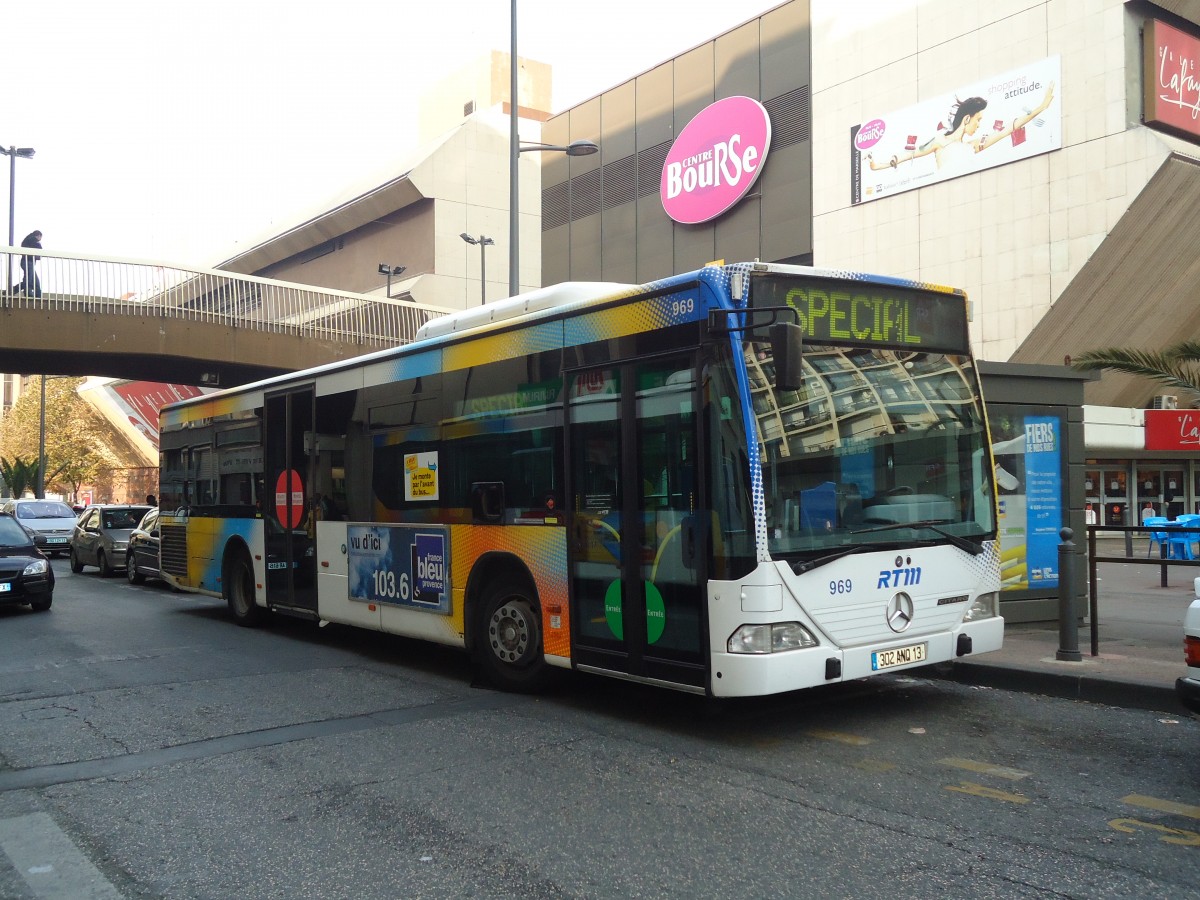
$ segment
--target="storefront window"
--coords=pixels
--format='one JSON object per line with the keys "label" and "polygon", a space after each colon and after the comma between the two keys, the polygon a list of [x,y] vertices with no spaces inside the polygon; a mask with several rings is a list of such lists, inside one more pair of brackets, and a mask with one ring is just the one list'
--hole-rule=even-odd
{"label": "storefront window", "polygon": [[1122,469],[1106,469],[1103,473],[1102,485],[1103,497],[1104,519],[1101,524],[1120,526],[1131,524],[1126,521],[1126,510],[1128,503],[1128,498],[1126,484],[1126,471]]}
{"label": "storefront window", "polygon": [[1185,512],[1185,474],[1182,470],[1168,469],[1163,472],[1163,499],[1165,514],[1173,518]]}

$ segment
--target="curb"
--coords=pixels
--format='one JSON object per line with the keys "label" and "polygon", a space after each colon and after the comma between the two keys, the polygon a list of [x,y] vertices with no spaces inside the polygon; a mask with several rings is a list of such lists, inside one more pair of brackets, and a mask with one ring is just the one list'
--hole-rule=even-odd
{"label": "curb", "polygon": [[960,683],[1082,701],[1112,706],[1166,712],[1176,715],[1190,715],[1177,698],[1173,686],[1122,680],[1091,674],[1075,674],[1041,671],[973,661],[951,663],[931,667],[927,671],[935,677]]}

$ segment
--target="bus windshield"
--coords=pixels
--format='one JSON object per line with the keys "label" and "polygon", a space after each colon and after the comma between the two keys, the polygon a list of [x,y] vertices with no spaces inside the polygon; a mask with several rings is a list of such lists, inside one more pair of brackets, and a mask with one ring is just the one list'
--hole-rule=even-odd
{"label": "bus windshield", "polygon": [[798,559],[846,546],[950,540],[964,547],[995,536],[990,453],[976,372],[969,356],[893,349],[808,346],[804,358],[804,387],[797,391],[776,391],[768,345],[748,341],[745,354],[759,434],[769,551],[774,559]]}

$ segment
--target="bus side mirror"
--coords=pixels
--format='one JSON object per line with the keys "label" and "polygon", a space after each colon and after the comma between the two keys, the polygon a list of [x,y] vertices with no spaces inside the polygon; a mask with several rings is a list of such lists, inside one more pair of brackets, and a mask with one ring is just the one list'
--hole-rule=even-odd
{"label": "bus side mirror", "polygon": [[769,326],[770,340],[774,362],[776,389],[783,391],[791,391],[800,390],[803,386],[803,328],[796,323],[777,322]]}
{"label": "bus side mirror", "polygon": [[502,521],[505,509],[505,491],[503,482],[476,482],[471,485],[472,517],[475,522],[494,523]]}

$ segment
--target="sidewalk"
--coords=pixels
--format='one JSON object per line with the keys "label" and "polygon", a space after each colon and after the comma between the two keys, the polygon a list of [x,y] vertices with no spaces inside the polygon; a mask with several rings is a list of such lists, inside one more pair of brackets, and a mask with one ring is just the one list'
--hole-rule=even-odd
{"label": "sidewalk", "polygon": [[[1079,611],[1085,618],[1077,633],[1082,662],[1065,662],[1055,658],[1060,645],[1058,622],[1008,625],[1001,651],[965,658],[941,667],[940,674],[959,682],[1120,706],[1163,711],[1179,715],[1189,714],[1175,697],[1175,680],[1187,673],[1183,655],[1183,616],[1195,596],[1192,579],[1200,575],[1200,568],[1169,567],[1167,588],[1160,587],[1160,567],[1120,563],[1098,563],[1098,656],[1091,656],[1091,626],[1086,609]],[[1103,542],[1097,555],[1124,555],[1124,544]],[[1144,539],[1133,546],[1145,553]],[[1086,569],[1077,576],[1086,580]]]}

